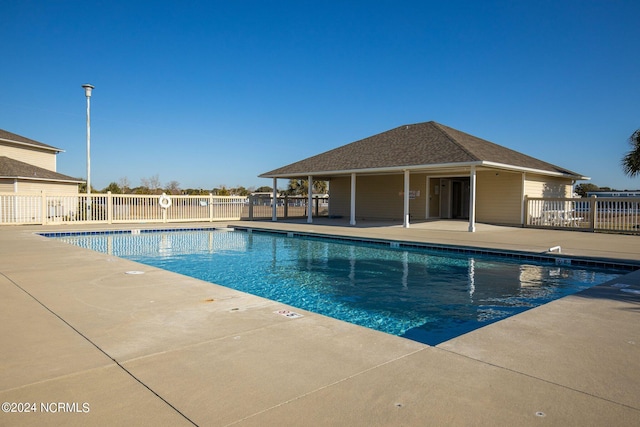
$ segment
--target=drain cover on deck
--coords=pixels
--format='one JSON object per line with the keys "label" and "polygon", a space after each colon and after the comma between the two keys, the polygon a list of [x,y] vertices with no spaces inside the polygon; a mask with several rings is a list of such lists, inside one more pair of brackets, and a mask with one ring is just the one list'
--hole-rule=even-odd
{"label": "drain cover on deck", "polygon": [[142,271],[133,270],[131,271],[126,271],[125,274],[136,275],[144,274],[144,272]]}

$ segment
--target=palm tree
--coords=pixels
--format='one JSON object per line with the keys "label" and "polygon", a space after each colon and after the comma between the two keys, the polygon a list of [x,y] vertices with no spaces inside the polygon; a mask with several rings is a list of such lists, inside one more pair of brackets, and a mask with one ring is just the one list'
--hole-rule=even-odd
{"label": "palm tree", "polygon": [[630,136],[629,141],[632,147],[631,151],[624,156],[622,160],[622,166],[625,173],[631,177],[636,177],[634,176],[640,175],[640,129],[638,129]]}
{"label": "palm tree", "polygon": [[[286,193],[290,195],[308,195],[308,180],[290,179],[288,187]],[[314,180],[312,185],[312,190],[313,194],[325,194],[327,191],[327,181],[318,181]]]}

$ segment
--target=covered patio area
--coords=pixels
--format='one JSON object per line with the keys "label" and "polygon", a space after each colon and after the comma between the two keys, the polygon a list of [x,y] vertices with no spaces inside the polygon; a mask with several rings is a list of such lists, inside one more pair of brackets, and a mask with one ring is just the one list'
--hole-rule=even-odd
{"label": "covered patio area", "polygon": [[[364,219],[401,221],[403,227],[408,228],[413,221],[436,219],[464,219],[468,221],[467,231],[475,232],[477,222],[496,224],[524,225],[524,197],[567,197],[571,195],[575,181],[588,178],[573,172],[434,122],[428,122],[402,126],[343,146],[260,175],[273,180],[274,200],[277,192],[278,179],[303,179],[309,181],[329,181],[330,217],[348,217],[351,226]],[[313,223],[312,212],[308,212],[307,222]],[[272,220],[277,220],[275,208]],[[309,206],[313,197],[309,194]]]}

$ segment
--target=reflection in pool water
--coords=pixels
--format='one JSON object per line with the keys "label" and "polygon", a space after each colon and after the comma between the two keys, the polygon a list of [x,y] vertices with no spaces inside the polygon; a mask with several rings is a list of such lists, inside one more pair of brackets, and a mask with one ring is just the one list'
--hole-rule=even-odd
{"label": "reflection in pool water", "polygon": [[433,251],[397,249],[375,244],[355,244],[325,239],[293,237],[276,234],[213,230],[145,232],[137,234],[111,234],[67,236],[59,238],[69,243],[176,272],[377,330],[433,345],[550,301],[612,279],[622,274],[607,271],[511,260],[474,255],[462,255]]}

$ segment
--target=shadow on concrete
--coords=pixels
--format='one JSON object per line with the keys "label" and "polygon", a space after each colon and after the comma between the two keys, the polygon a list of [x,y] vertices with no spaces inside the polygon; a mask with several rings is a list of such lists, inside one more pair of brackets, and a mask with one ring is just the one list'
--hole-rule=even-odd
{"label": "shadow on concrete", "polygon": [[591,299],[604,299],[622,302],[628,304],[628,306],[617,308],[620,310],[637,312],[640,313],[640,270],[633,272],[603,284],[585,290],[575,294],[576,297]]}

